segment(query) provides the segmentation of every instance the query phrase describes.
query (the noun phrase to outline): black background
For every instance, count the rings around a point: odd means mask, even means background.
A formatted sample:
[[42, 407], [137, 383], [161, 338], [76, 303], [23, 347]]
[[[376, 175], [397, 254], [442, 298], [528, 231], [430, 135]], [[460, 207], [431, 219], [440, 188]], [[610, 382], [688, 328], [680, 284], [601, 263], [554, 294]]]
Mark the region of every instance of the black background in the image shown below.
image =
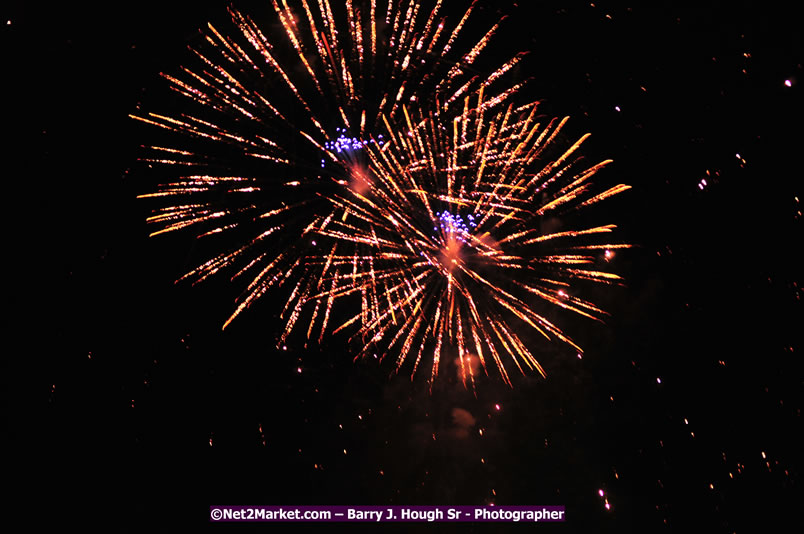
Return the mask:
[[[792, 3], [728, 2], [681, 6], [671, 3], [520, 3], [486, 10], [482, 17], [510, 13], [500, 37], [505, 48], [531, 50], [522, 75], [534, 76], [528, 90], [544, 100], [546, 114], [572, 116], [572, 132], [594, 134], [586, 146], [592, 159], [613, 158], [610, 178], [635, 187], [605, 208], [635, 249], [618, 253], [614, 263], [628, 285], [604, 293], [604, 305], [613, 315], [604, 327], [579, 321], [565, 325], [587, 350], [582, 360], [550, 345], [542, 350], [548, 378], [518, 377], [512, 390], [493, 377], [474, 396], [448, 373], [430, 393], [423, 378], [392, 377], [374, 362], [354, 363], [339, 337], [312, 351], [274, 349], [278, 322], [271, 302], [262, 302], [221, 333], [236, 294], [222, 279], [195, 287], [172, 283], [196, 261], [190, 236], [147, 239], [147, 207], [134, 198], [151, 187], [136, 161], [146, 140], [128, 117], [141, 99], [165, 89], [157, 73], [175, 71], [186, 56], [186, 44], [207, 21], [226, 18], [224, 3], [152, 2], [100, 6], [22, 3], [5, 7], [2, 22], [6, 115], [7, 265], [21, 270], [8, 278], [11, 343], [4, 352], [6, 430], [13, 452], [7, 459], [8, 486], [33, 513], [27, 520], [114, 530], [182, 530], [206, 525], [209, 504], [566, 504], [569, 522], [538, 528], [572, 531], [674, 531], [747, 532], [762, 522], [801, 528], [801, 477], [801, 202], [802, 41]], [[458, 407], [476, 420], [465, 437], [451, 414]], [[267, 18], [270, 3], [248, 2], [237, 7]], [[439, 527], [470, 531], [513, 526], [461, 524]]]

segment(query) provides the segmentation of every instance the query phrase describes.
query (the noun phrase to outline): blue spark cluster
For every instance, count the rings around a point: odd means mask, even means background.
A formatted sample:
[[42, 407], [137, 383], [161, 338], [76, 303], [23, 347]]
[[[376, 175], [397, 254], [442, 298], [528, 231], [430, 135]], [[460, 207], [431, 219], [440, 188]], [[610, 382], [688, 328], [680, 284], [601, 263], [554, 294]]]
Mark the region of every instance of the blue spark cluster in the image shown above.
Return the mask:
[[477, 225], [475, 218], [472, 214], [467, 215], [466, 222], [461, 215], [454, 215], [446, 211], [442, 212], [436, 212], [437, 222], [439, 226], [434, 226], [433, 230], [437, 232], [439, 229], [456, 235], [460, 241], [465, 242], [467, 241], [463, 236], [471, 233]]
[[[376, 141], [362, 140], [356, 137], [347, 136], [347, 128], [335, 128], [338, 135], [336, 139], [327, 141], [324, 146], [327, 151], [335, 152], [338, 154], [358, 151], [369, 144]], [[383, 142], [383, 135], [380, 134], [376, 143], [382, 146]], [[325, 159], [321, 159], [321, 165], [322, 169], [325, 165]]]

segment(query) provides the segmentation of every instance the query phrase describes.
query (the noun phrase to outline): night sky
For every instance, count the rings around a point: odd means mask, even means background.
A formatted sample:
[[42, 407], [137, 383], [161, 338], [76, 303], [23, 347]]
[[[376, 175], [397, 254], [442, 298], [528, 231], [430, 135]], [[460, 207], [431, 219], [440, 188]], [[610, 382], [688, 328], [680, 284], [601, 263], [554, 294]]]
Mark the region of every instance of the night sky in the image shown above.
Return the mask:
[[[565, 504], [569, 522], [539, 526], [440, 524], [436, 528], [461, 532], [530, 528], [570, 532], [747, 532], [802, 527], [802, 310], [801, 211], [804, 48], [793, 3], [721, 2], [684, 7], [670, 2], [620, 3], [520, 2], [487, 9], [489, 19], [511, 13], [493, 51], [531, 51], [520, 75], [533, 78], [527, 90], [550, 116], [570, 115], [572, 134], [593, 133], [583, 150], [593, 159], [613, 158], [607, 177], [634, 187], [601, 209], [635, 248], [617, 252], [613, 267], [628, 283], [594, 294], [612, 315], [605, 325], [573, 318], [561, 325], [587, 350], [582, 359], [560, 346], [538, 343], [533, 349], [549, 376], [516, 376], [510, 389], [493, 372], [472, 395], [448, 367], [431, 391], [424, 377], [390, 376], [391, 366], [354, 361], [344, 337], [332, 336], [315, 349], [275, 349], [281, 325], [271, 294], [222, 331], [238, 293], [224, 276], [196, 286], [173, 282], [203, 259], [191, 235], [149, 238], [145, 220], [151, 206], [135, 197], [153, 189], [154, 179], [138, 161], [149, 132], [128, 117], [141, 101], [158, 102], [167, 91], [158, 72], [175, 72], [187, 56], [186, 46], [206, 22], [226, 19], [226, 3], [144, 2], [93, 8], [69, 3], [4, 5], [2, 23], [7, 138], [6, 203], [12, 206], [5, 260], [22, 271], [9, 280], [12, 336], [23, 341], [4, 350], [4, 425], [12, 450], [2, 476], [23, 507], [36, 507], [35, 521], [117, 531], [164, 531], [206, 527], [210, 504]], [[269, 20], [272, 9], [268, 1], [235, 3], [244, 12]]]

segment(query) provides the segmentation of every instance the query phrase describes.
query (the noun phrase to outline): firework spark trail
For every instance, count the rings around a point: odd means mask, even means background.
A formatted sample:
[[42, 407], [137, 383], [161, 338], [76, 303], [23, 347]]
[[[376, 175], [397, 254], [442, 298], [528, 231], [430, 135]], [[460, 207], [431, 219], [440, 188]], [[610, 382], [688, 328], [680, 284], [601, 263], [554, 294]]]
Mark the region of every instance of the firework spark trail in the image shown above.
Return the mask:
[[461, 114], [443, 117], [441, 110], [404, 109], [403, 118], [384, 120], [390, 142], [384, 146], [372, 145], [367, 149], [371, 174], [361, 188], [351, 187], [348, 193], [332, 197], [333, 205], [349, 217], [331, 219], [314, 232], [337, 241], [341, 252], [330, 261], [353, 266], [347, 275], [333, 275], [331, 289], [314, 297], [339, 298], [353, 293], [380, 292], [386, 299], [363, 299], [361, 309], [336, 330], [355, 326], [354, 338], [362, 347], [358, 357], [374, 352], [395, 356], [397, 372], [410, 359], [415, 374], [424, 354], [432, 354], [431, 381], [437, 377], [445, 354], [455, 349], [463, 383], [476, 384], [470, 359], [475, 353], [486, 372], [489, 354], [504, 381], [510, 385], [510, 363], [523, 373], [533, 369], [544, 376], [545, 372], [518, 332], [525, 324], [546, 338], [558, 340], [581, 352], [580, 346], [536, 309], [542, 302], [600, 322], [607, 313], [593, 303], [570, 294], [586, 282], [617, 284], [621, 277], [604, 269], [611, 249], [628, 248], [628, 244], [593, 241], [617, 228], [612, 224], [553, 232], [539, 230], [545, 213], [571, 221], [573, 213], [628, 189], [623, 183], [596, 194], [590, 179], [611, 160], [587, 167], [576, 153], [587, 134], [561, 152], [558, 134], [568, 120], [552, 121], [544, 126], [534, 121], [536, 104], [494, 111], [480, 92], [465, 100]]
[[[229, 8], [230, 24], [210, 25], [200, 31], [198, 43], [190, 47], [192, 62], [174, 74], [162, 74], [172, 91], [180, 96], [178, 108], [168, 114], [139, 110], [130, 117], [162, 130], [170, 141], [147, 147], [152, 153], [142, 161], [163, 168], [174, 177], [141, 197], [161, 200], [168, 206], [156, 208], [148, 221], [158, 227], [151, 235], [180, 231], [193, 232], [198, 238], [217, 235], [244, 243], [211, 259], [181, 278], [199, 281], [228, 269], [233, 280], [257, 271], [224, 327], [271, 287], [285, 284], [290, 271], [301, 277], [337, 280], [352, 269], [352, 262], [300, 262], [313, 228], [337, 227], [356, 217], [351, 208], [334, 208], [326, 200], [350, 181], [366, 182], [354, 173], [362, 157], [350, 157], [332, 147], [334, 125], [362, 139], [379, 134], [388, 122], [399, 123], [407, 102], [415, 102], [419, 93], [442, 103], [439, 112], [501, 79], [523, 56], [518, 53], [486, 77], [473, 67], [502, 21], [492, 21], [476, 35], [466, 29], [476, 0], [449, 25], [441, 2], [350, 0], [343, 5], [326, 0], [271, 0], [277, 27], [269, 33], [249, 16]], [[303, 304], [290, 306], [288, 325], [297, 323], [305, 300], [315, 309], [313, 320], [328, 322], [338, 283], [317, 300], [309, 298], [320, 291], [321, 282], [297, 285], [292, 297]], [[379, 286], [365, 287], [368, 306], [374, 310]], [[517, 90], [509, 86], [495, 96], [502, 103]], [[420, 139], [419, 155], [435, 148]], [[397, 295], [408, 295], [414, 288], [399, 288]]]

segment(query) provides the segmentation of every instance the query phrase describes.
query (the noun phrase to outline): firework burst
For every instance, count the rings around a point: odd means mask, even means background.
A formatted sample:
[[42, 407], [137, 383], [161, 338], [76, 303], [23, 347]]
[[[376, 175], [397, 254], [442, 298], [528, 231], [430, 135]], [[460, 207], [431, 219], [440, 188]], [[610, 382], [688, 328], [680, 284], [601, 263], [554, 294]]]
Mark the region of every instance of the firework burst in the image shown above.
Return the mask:
[[330, 197], [341, 217], [328, 217], [314, 229], [317, 234], [336, 240], [331, 254], [321, 258], [323, 291], [307, 298], [319, 301], [359, 295], [361, 310], [334, 330], [355, 328], [361, 357], [373, 352], [394, 358], [397, 371], [410, 359], [414, 374], [424, 359], [431, 359], [430, 379], [435, 381], [445, 353], [456, 354], [463, 383], [476, 381], [471, 359], [477, 358], [486, 372], [489, 359], [510, 386], [509, 368], [546, 374], [520, 334], [525, 326], [548, 339], [560, 340], [580, 352], [582, 348], [537, 309], [544, 303], [598, 321], [607, 314], [595, 304], [573, 294], [585, 283], [617, 284], [621, 278], [604, 268], [613, 250], [629, 245], [607, 241], [615, 226], [609, 224], [554, 231], [541, 230], [547, 217], [570, 221], [573, 214], [630, 188], [621, 184], [602, 191], [594, 187], [590, 179], [611, 160], [587, 167], [576, 153], [588, 134], [566, 147], [560, 142], [567, 119], [537, 122], [536, 104], [501, 106], [497, 97], [485, 101], [482, 92], [463, 99], [463, 111], [455, 116], [444, 116], [439, 105], [432, 111], [403, 107], [403, 119], [387, 127], [388, 144], [367, 146], [369, 169], [353, 168], [354, 181], [348, 192]]
[[[165, 141], [149, 146], [145, 163], [161, 167], [169, 177], [154, 191], [140, 196], [162, 201], [148, 220], [157, 228], [151, 235], [180, 231], [191, 232], [200, 239], [221, 236], [221, 243], [242, 243], [208, 259], [182, 277], [197, 283], [225, 270], [246, 286], [225, 326], [269, 289], [295, 279], [290, 303], [308, 302], [310, 293], [321, 291], [322, 280], [319, 264], [304, 261], [312, 230], [333, 217], [333, 207], [326, 199], [350, 183], [351, 170], [363, 164], [369, 138], [378, 147], [384, 143], [379, 132], [385, 125], [399, 121], [406, 103], [415, 102], [419, 95], [438, 95], [445, 109], [458, 104], [463, 96], [490, 87], [523, 58], [519, 53], [488, 75], [478, 76], [473, 66], [499, 26], [499, 20], [471, 38], [465, 28], [476, 7], [474, 2], [457, 17], [445, 18], [440, 0], [425, 7], [420, 1], [358, 1], [302, 0], [289, 5], [287, 0], [272, 0], [277, 23], [270, 33], [249, 17], [232, 8], [226, 30], [209, 24], [191, 48], [192, 60], [177, 73], [162, 75], [180, 97], [169, 113], [138, 111], [130, 117], [165, 131]], [[291, 329], [301, 310], [295, 307], [287, 312]], [[312, 322], [321, 317], [316, 299]], [[502, 98], [516, 91], [516, 86], [501, 91]], [[323, 264], [324, 272], [333, 273], [331, 265]]]

